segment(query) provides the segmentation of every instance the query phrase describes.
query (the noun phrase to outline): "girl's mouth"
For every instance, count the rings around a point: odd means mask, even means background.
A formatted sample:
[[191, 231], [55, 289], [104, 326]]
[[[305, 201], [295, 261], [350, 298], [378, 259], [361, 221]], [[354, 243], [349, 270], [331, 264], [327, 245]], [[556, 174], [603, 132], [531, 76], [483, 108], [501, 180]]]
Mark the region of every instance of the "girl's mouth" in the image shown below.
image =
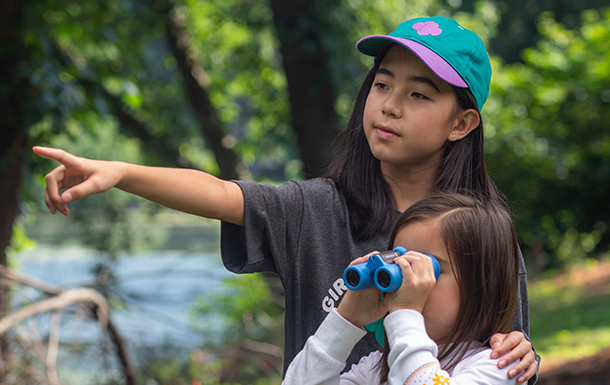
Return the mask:
[[379, 125], [375, 127], [375, 132], [378, 137], [382, 139], [387, 139], [387, 140], [395, 138], [399, 136], [398, 134], [389, 128], [384, 126]]

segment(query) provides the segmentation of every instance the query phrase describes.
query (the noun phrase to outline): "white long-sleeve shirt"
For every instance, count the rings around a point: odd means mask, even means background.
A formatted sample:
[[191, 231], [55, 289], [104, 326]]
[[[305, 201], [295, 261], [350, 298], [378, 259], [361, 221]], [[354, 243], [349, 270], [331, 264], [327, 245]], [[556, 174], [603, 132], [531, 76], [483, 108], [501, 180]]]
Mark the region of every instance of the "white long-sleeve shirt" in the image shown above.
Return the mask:
[[[419, 312], [406, 309], [391, 313], [384, 319], [384, 327], [387, 334], [391, 349], [388, 359], [390, 370], [387, 385], [413, 385], [417, 384], [438, 385], [483, 384], [504, 385], [515, 384], [517, 380], [508, 378], [507, 372], [516, 362], [502, 369], [497, 368], [497, 361], [489, 358], [491, 350], [474, 343], [465, 356], [454, 368], [451, 374], [441, 368], [444, 363], [436, 359], [438, 348], [435, 342], [428, 337], [425, 328], [423, 316]], [[314, 335], [310, 336], [305, 346], [288, 367], [283, 385], [331, 384], [352, 385], [378, 385], [380, 380], [376, 366], [381, 356], [381, 352], [376, 351], [363, 358], [347, 372], [341, 375], [352, 348], [367, 332], [363, 329], [359, 328], [343, 318], [335, 309], [327, 316]]]

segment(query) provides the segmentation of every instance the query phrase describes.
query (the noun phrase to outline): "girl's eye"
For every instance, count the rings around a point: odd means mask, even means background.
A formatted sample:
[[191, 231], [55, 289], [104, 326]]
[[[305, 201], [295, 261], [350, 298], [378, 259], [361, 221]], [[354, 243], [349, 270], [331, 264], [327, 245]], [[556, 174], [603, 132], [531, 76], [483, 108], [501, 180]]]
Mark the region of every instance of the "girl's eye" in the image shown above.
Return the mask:
[[423, 99], [421, 100], [427, 99], [429, 98], [424, 95], [420, 93], [416, 92], [415, 91], [412, 95], [414, 98], [419, 99]]
[[373, 85], [377, 88], [381, 90], [387, 90], [388, 88], [389, 87], [385, 84], [381, 82], [377, 82]]

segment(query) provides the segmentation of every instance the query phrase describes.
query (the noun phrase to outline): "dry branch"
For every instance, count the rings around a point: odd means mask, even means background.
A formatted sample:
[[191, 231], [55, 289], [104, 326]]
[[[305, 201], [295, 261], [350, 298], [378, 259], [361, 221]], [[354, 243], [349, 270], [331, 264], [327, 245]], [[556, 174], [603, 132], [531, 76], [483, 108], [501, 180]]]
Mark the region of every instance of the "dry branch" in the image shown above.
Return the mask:
[[59, 344], [59, 331], [61, 316], [61, 311], [55, 311], [52, 316], [51, 323], [51, 327], [49, 339], [46, 364], [47, 368], [47, 376], [51, 385], [60, 385], [60, 384], [56, 368], [56, 361], [58, 352]]
[[0, 320], [0, 335], [4, 334], [6, 331], [18, 323], [37, 314], [52, 311], [62, 310], [74, 303], [89, 303], [95, 304], [97, 316], [101, 327], [105, 331], [107, 327], [108, 319], [108, 305], [105, 299], [97, 291], [87, 288], [78, 288], [65, 291], [55, 297], [44, 300], [22, 308], [8, 315]]
[[[117, 355], [122, 365], [127, 385], [137, 385], [138, 383], [132, 363], [126, 348], [125, 342], [109, 317], [109, 311], [107, 303], [103, 297], [94, 290], [84, 288], [65, 291], [61, 288], [50, 284], [40, 280], [15, 271], [9, 268], [0, 265], [0, 275], [24, 285], [36, 288], [47, 294], [54, 295], [55, 297], [42, 301], [29, 307], [45, 302], [44, 308], [49, 308], [49, 310], [57, 310], [62, 309], [71, 303], [78, 302], [85, 306], [91, 313], [94, 319], [99, 322], [103, 330], [107, 330], [109, 335], [117, 350]], [[11, 327], [13, 320], [7, 320], [6, 322], [4, 318], [0, 320], [0, 326], [4, 322], [7, 329]], [[23, 320], [23, 313], [17, 316], [14, 315], [28, 308], [24, 308], [10, 315], [14, 318], [19, 318]], [[0, 328], [0, 335], [7, 331]], [[27, 310], [28, 315], [33, 310]], [[37, 314], [43, 311], [39, 311], [32, 314]], [[61, 300], [57, 300], [60, 296]]]

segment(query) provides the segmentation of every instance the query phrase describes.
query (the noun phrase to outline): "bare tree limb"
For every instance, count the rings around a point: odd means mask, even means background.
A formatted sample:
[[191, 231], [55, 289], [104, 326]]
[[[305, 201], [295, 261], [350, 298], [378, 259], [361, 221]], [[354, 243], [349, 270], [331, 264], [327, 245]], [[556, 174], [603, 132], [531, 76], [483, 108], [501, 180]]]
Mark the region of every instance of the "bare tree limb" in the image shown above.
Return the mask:
[[[283, 349], [276, 345], [265, 343], [249, 340], [245, 340], [242, 345], [246, 349], [254, 352], [267, 354], [277, 358], [280, 360], [283, 360]], [[281, 366], [278, 370], [281, 372]]]
[[106, 330], [108, 322], [108, 316], [109, 310], [108, 305], [103, 296], [93, 289], [85, 288], [78, 288], [65, 291], [55, 297], [44, 300], [22, 308], [0, 319], [0, 335], [4, 334], [5, 332], [18, 323], [32, 316], [37, 314], [54, 310], [63, 310], [68, 306], [75, 303], [87, 303], [95, 305], [98, 321], [102, 329]]
[[[123, 367], [123, 372], [125, 376], [127, 385], [136, 385], [139, 383], [136, 377], [133, 365], [127, 351], [125, 342], [106, 312], [103, 321], [111, 339], [116, 347], [117, 351], [117, 355]], [[0, 266], [0, 274], [7, 278], [38, 289], [48, 294], [55, 295], [61, 295], [65, 291], [56, 286], [47, 283], [33, 277], [18, 273], [11, 269], [4, 266]], [[82, 303], [91, 313], [94, 319], [98, 319], [97, 303], [91, 302]]]
[[20, 273], [5, 266], [0, 265], [0, 274], [11, 280], [15, 281], [28, 286], [33, 287], [48, 294], [57, 295], [64, 291], [64, 290], [56, 286], [50, 284], [35, 277], [30, 277]]
[[58, 352], [59, 338], [59, 329], [61, 317], [61, 311], [55, 311], [52, 316], [51, 321], [46, 363], [47, 369], [47, 374], [49, 381], [50, 385], [60, 385], [60, 384], [56, 368], [56, 361]]
[[[38, 331], [37, 323], [35, 319], [31, 319], [27, 327], [15, 327], [15, 337], [18, 343], [20, 343], [25, 350], [32, 352], [39, 358], [40, 362], [45, 362], [46, 353]], [[38, 375], [36, 383], [45, 384], [45, 385], [49, 383], [47, 377]], [[36, 375], [33, 373], [29, 375]], [[25, 331], [21, 329], [26, 329]]]

